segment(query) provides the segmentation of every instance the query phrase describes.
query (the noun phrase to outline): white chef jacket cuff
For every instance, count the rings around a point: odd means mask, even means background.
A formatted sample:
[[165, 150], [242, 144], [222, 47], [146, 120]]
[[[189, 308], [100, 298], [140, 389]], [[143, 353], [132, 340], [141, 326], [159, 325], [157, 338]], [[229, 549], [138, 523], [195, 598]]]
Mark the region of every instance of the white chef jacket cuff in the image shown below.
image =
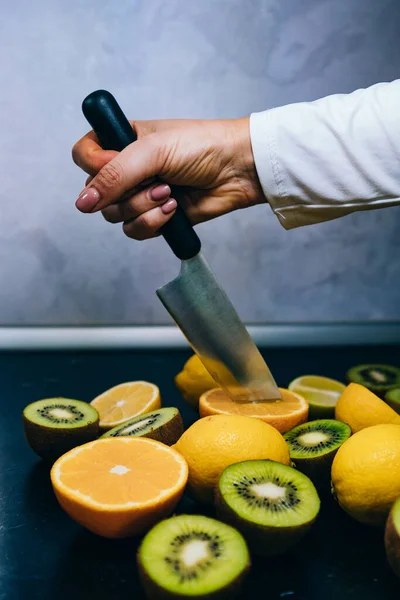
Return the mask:
[[286, 211], [285, 207], [287, 204], [287, 193], [285, 185], [284, 176], [277, 154], [276, 147], [276, 123], [274, 109], [270, 109], [262, 112], [252, 113], [250, 116], [250, 132], [251, 142], [255, 165], [259, 180], [265, 196], [271, 208], [285, 229], [290, 229], [301, 224], [296, 222], [296, 215], [291, 211]]

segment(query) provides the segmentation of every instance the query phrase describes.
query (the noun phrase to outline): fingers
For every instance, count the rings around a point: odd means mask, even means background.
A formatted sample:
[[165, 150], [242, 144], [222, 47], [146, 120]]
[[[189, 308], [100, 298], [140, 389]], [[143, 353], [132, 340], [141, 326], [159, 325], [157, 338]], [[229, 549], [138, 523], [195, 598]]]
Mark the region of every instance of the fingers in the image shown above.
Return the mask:
[[103, 217], [110, 223], [118, 223], [131, 220], [152, 209], [158, 205], [164, 204], [170, 196], [171, 192], [171, 188], [165, 184], [161, 184], [150, 187], [135, 194], [129, 198], [121, 202], [109, 206], [102, 210]]
[[[83, 212], [97, 212], [118, 201], [129, 191], [141, 185], [144, 180], [148, 180], [161, 172], [163, 165], [162, 153], [164, 149], [153, 142], [154, 136], [149, 135], [128, 146], [102, 167], [89, 184], [81, 193], [76, 203], [76, 207]], [[91, 154], [93, 167], [93, 158], [99, 151], [93, 149]], [[85, 166], [89, 165], [88, 153], [86, 153]]]
[[177, 207], [177, 203], [175, 199], [170, 199], [161, 206], [152, 209], [142, 214], [133, 220], [124, 222], [123, 229], [124, 233], [129, 237], [140, 241], [157, 236], [160, 228], [168, 222], [175, 212]]
[[74, 146], [72, 150], [72, 156], [74, 163], [90, 176], [95, 176], [101, 168], [111, 160], [118, 154], [116, 151], [108, 150], [103, 150], [99, 144], [99, 140], [93, 131], [91, 131], [81, 138]]
[[158, 230], [171, 218], [175, 211], [177, 206], [176, 200], [170, 198], [171, 190], [169, 186], [165, 184], [161, 184], [141, 191], [124, 201], [107, 207], [101, 211], [107, 221], [111, 223], [118, 223], [123, 222], [123, 231], [127, 236], [137, 240], [142, 240], [154, 237], [158, 234]]

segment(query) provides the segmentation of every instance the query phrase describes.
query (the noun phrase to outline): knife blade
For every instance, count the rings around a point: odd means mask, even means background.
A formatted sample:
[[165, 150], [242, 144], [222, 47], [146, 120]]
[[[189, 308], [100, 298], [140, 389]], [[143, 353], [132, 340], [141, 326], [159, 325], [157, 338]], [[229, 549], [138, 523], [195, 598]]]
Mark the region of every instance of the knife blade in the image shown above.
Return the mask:
[[[222, 287], [215, 276], [203, 255], [200, 240], [183, 210], [179, 205], [172, 218], [161, 228], [160, 232], [177, 258], [181, 260], [180, 274], [170, 282], [156, 290], [156, 294], [184, 336], [207, 370], [215, 380], [230, 396], [235, 402], [257, 402], [281, 399], [281, 394], [271, 373], [263, 358]], [[138, 138], [117, 102], [110, 92], [103, 90], [97, 90], [88, 95], [82, 103], [82, 111], [98, 138], [101, 146], [105, 149], [120, 151]]]

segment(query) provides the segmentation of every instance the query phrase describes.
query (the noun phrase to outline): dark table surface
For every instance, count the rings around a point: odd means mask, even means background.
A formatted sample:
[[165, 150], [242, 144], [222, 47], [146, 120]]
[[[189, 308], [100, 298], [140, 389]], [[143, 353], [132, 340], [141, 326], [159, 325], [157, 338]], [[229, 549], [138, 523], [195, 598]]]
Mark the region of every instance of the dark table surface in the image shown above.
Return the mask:
[[[135, 558], [137, 540], [110, 541], [97, 537], [78, 526], [65, 515], [55, 500], [49, 479], [49, 469], [40, 462], [25, 443], [20, 414], [27, 403], [44, 397], [65, 396], [89, 401], [104, 390], [120, 382], [139, 379], [149, 380], [159, 385], [164, 405], [178, 405], [187, 426], [197, 417], [183, 402], [173, 383], [173, 378], [190, 354], [184, 351], [108, 352], [42, 352], [0, 353], [0, 379], [1, 383], [0, 422], [0, 600], [40, 599], [45, 600], [111, 600], [143, 597], [137, 577]], [[243, 594], [244, 599], [260, 597], [272, 600], [285, 597], [295, 600], [392, 600], [400, 598], [400, 581], [396, 580], [386, 563], [382, 533], [360, 525], [345, 515], [330, 498], [322, 502], [322, 511], [317, 523], [305, 539], [293, 550], [278, 559], [254, 560], [252, 571]], [[321, 374], [343, 380], [346, 369], [355, 364], [366, 362], [384, 362], [400, 365], [400, 347], [272, 349], [263, 353], [279, 385], [284, 388], [296, 376], [307, 373]], [[180, 505], [180, 511], [205, 512], [186, 497]]]

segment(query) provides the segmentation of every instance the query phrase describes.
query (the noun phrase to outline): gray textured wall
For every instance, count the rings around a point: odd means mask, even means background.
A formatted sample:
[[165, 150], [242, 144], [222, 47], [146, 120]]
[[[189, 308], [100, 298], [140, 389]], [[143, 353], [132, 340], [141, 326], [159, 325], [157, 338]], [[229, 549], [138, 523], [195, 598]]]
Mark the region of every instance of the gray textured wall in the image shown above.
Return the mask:
[[[0, 78], [1, 215], [0, 220], [0, 320], [1, 324], [160, 323], [171, 322], [154, 293], [155, 288], [174, 276], [178, 266], [162, 239], [142, 244], [126, 239], [119, 227], [106, 224], [100, 216], [81, 215], [73, 205], [85, 179], [70, 159], [71, 146], [88, 129], [79, 109], [84, 95], [99, 87], [107, 88], [114, 93], [131, 118], [191, 117], [234, 117], [293, 101], [311, 100], [329, 93], [344, 92], [400, 76], [399, 30], [400, 26], [400, 0], [214, 0], [15, 0], [2, 4], [0, 24], [1, 55]], [[228, 216], [198, 228], [206, 254], [242, 316], [247, 322], [400, 318], [400, 208], [357, 214], [335, 221], [286, 233], [266, 205]]]

